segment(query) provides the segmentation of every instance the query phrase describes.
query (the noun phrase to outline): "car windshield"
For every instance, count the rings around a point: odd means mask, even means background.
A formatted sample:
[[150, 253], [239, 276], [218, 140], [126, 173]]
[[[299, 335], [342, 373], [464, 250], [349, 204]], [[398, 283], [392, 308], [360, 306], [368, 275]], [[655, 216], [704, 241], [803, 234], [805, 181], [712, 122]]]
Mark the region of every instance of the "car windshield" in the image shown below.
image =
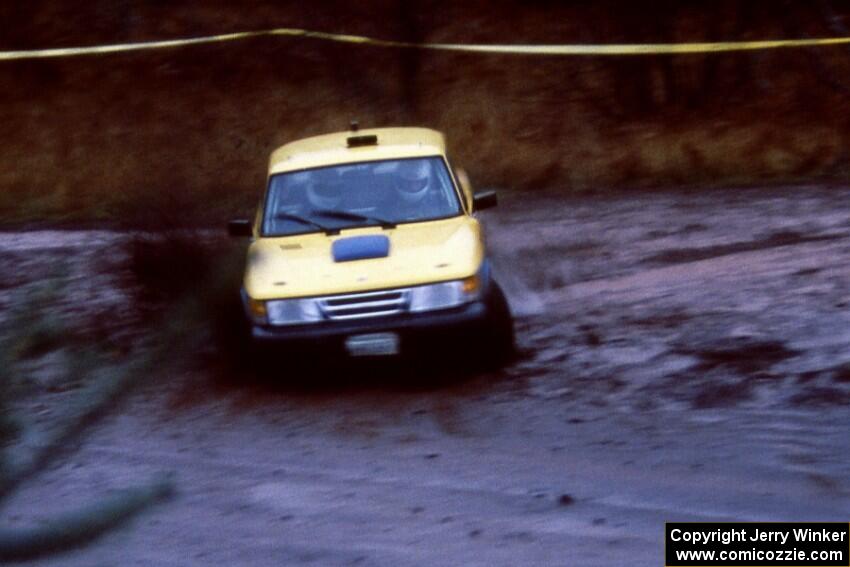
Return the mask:
[[309, 232], [334, 231], [361, 226], [381, 226], [389, 228], [401, 223], [417, 222], [456, 216], [461, 213], [460, 201], [444, 161], [440, 156], [420, 158], [376, 161], [341, 165], [277, 174], [270, 178], [263, 223], [263, 235], [278, 236]]

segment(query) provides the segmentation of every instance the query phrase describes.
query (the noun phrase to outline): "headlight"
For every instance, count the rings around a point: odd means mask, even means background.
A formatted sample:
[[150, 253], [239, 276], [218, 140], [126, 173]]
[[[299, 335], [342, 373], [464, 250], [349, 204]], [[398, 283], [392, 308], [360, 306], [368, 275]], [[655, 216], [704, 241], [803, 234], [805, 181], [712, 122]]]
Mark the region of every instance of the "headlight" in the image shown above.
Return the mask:
[[314, 299], [289, 299], [287, 300], [276, 300], [268, 301], [266, 304], [268, 322], [273, 325], [286, 325], [317, 322], [323, 319], [317, 303]]
[[481, 286], [480, 277], [476, 275], [466, 279], [454, 281], [415, 287], [411, 289], [410, 304], [409, 311], [415, 313], [456, 307], [477, 300], [480, 296]]

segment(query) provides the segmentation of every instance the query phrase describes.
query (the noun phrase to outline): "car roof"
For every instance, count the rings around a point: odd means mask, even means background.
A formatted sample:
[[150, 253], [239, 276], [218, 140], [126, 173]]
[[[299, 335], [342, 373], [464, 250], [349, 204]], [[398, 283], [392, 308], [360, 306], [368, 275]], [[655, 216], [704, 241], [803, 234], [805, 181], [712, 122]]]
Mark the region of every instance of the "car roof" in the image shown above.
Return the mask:
[[[306, 169], [330, 165], [356, 162], [440, 155], [445, 155], [445, 140], [443, 134], [435, 130], [417, 127], [399, 127], [395, 128], [378, 128], [339, 132], [307, 138], [292, 142], [278, 148], [271, 154], [269, 165], [269, 174]], [[354, 136], [377, 136], [377, 144], [348, 146], [348, 138]]]

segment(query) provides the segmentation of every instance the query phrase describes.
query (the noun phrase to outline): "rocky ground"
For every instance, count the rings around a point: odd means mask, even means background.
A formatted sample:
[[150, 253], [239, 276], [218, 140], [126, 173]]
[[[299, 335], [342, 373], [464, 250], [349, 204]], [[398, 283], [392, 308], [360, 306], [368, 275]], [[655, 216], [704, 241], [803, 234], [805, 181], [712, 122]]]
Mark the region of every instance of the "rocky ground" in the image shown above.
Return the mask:
[[[3, 525], [27, 526], [108, 491], [165, 470], [175, 473], [178, 495], [123, 529], [69, 555], [43, 562], [58, 565], [551, 565], [662, 565], [664, 521], [686, 520], [846, 520], [850, 508], [848, 410], [850, 378], [850, 189], [800, 188], [573, 198], [505, 194], [499, 211], [485, 215], [498, 274], [516, 313], [521, 358], [500, 373], [427, 380], [410, 387], [411, 368], [383, 366], [379, 383], [344, 382], [316, 390], [210, 376], [203, 369], [152, 378], [65, 461], [25, 487], [0, 513]], [[121, 286], [120, 233], [42, 232], [0, 234], [0, 302], [6, 315], [20, 299], [20, 287], [34, 285], [61, 259], [73, 267], [54, 311], [66, 319], [132, 321], [131, 299]], [[32, 423], [47, 422], [75, 392], [74, 384], [57, 387], [56, 360], [37, 358], [29, 362], [33, 378], [16, 407]], [[106, 326], [101, 334], [119, 346], [133, 336], [129, 325]]]

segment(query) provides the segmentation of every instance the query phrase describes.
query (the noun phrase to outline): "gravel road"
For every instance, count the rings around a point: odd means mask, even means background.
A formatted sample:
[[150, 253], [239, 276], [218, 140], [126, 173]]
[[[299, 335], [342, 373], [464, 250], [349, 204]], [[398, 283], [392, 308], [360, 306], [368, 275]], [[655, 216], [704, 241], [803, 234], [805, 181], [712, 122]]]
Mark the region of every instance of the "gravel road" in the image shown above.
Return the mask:
[[[652, 194], [573, 198], [506, 194], [498, 211], [485, 216], [497, 271], [515, 312], [522, 357], [504, 371], [409, 387], [407, 369], [388, 365], [379, 384], [347, 384], [315, 391], [211, 378], [199, 369], [146, 384], [64, 462], [21, 491], [0, 513], [2, 524], [21, 527], [71, 508], [101, 492], [143, 480], [158, 471], [173, 471], [179, 488], [176, 498], [150, 511], [127, 528], [44, 565], [580, 565], [662, 565], [664, 521], [801, 520], [847, 521], [850, 503], [850, 189], [803, 187], [782, 189]], [[56, 309], [67, 317], [129, 316], [128, 298], [115, 281], [123, 276], [102, 266], [126, 236], [114, 232], [0, 232], [0, 307], [7, 312], [19, 288], [41, 279], [58, 257], [73, 259], [72, 300]], [[50, 389], [49, 360], [34, 370], [38, 378], [24, 407], [36, 420], [75, 392]]]

